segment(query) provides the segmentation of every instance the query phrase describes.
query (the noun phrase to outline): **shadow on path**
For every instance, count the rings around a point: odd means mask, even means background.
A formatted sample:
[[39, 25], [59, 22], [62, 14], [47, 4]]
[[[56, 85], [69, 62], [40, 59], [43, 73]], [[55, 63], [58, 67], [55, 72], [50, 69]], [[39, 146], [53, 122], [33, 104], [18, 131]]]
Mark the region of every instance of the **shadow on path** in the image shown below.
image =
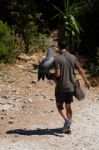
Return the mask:
[[61, 128], [50, 129], [46, 128], [48, 129], [43, 129], [37, 128], [39, 129], [33, 130], [19, 129], [10, 130], [5, 133], [10, 134], [15, 134], [28, 136], [37, 135], [51, 135], [63, 137], [62, 133]]

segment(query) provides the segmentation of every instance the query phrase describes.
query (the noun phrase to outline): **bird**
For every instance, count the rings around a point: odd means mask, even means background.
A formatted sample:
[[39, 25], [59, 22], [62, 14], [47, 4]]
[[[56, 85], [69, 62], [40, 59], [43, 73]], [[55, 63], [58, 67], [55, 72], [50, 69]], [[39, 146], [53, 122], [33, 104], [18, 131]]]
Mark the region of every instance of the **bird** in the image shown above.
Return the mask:
[[47, 53], [45, 58], [43, 58], [39, 64], [38, 69], [38, 82], [41, 78], [43, 81], [46, 77], [49, 81], [50, 80], [54, 78], [54, 74], [52, 74], [48, 71], [51, 71], [49, 70], [53, 68], [54, 57], [53, 50], [52, 48], [48, 48]]

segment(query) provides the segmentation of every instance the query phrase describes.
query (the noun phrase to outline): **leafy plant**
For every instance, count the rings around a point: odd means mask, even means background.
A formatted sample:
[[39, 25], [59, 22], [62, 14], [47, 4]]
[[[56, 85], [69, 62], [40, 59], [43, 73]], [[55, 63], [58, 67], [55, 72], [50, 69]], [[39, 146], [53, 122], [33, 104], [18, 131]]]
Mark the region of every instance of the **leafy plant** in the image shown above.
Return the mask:
[[96, 56], [95, 59], [95, 63], [92, 64], [90, 72], [92, 77], [99, 77], [99, 48], [97, 48]]
[[36, 36], [35, 36], [32, 42], [32, 47], [31, 45], [30, 53], [34, 53], [34, 52], [42, 50], [40, 51], [46, 51], [48, 47], [51, 42], [49, 41], [52, 39], [49, 38], [47, 34], [40, 33]]
[[15, 39], [11, 32], [11, 30], [7, 25], [5, 22], [4, 24], [2, 20], [0, 20], [0, 60], [6, 61], [10, 61], [8, 60], [15, 55], [12, 56], [13, 53], [14, 55], [15, 49], [15, 40], [14, 42]]
[[79, 22], [77, 21], [75, 16], [74, 15], [75, 12], [77, 12], [78, 7], [77, 3], [73, 2], [75, 3], [70, 3], [70, 0], [64, 0], [64, 11], [61, 10], [61, 9], [54, 5], [53, 6], [59, 13], [55, 16], [54, 15], [54, 19], [56, 17], [60, 17], [59, 18], [63, 24], [62, 23], [62, 27], [61, 29], [67, 38], [69, 46], [70, 44], [71, 46], [72, 50], [74, 47], [75, 42], [77, 45], [78, 45], [80, 41], [80, 32], [82, 29], [80, 26]]
[[28, 53], [30, 49], [30, 45], [31, 46], [34, 39], [37, 31], [36, 32], [37, 28], [33, 21], [30, 21], [32, 22], [28, 22], [23, 28], [22, 31], [22, 35], [24, 40], [25, 46], [25, 52]]

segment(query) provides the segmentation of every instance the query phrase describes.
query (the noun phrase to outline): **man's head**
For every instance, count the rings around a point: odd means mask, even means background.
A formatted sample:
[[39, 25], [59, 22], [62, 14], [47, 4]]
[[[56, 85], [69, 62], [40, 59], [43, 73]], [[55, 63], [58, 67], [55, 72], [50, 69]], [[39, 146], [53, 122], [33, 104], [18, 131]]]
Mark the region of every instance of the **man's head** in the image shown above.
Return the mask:
[[60, 50], [65, 49], [66, 49], [67, 45], [67, 43], [66, 38], [60, 38], [58, 41], [58, 45]]

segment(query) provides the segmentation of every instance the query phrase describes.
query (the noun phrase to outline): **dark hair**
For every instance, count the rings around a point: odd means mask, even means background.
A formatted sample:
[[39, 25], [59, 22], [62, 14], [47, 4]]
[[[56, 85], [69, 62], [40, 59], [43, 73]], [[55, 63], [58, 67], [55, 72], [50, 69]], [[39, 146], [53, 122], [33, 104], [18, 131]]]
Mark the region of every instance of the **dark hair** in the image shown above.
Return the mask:
[[67, 42], [66, 38], [62, 37], [64, 38], [59, 38], [58, 43], [59, 48], [64, 49], [67, 47]]

